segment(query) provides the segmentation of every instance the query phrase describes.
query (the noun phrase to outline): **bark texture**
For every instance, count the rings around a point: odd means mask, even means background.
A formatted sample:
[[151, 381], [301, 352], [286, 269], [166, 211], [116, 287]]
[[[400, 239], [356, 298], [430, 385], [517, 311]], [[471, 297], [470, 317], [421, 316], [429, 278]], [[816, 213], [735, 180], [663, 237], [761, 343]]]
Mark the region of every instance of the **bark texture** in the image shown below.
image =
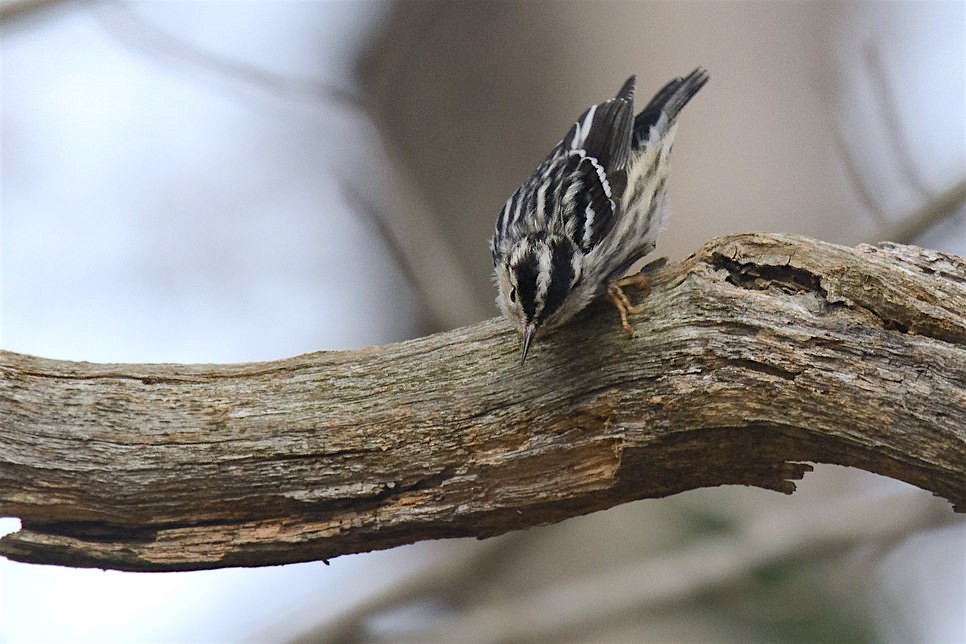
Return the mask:
[[272, 362], [229, 365], [130, 365], [63, 362], [0, 351], [0, 516], [21, 517], [22, 530], [0, 539], [0, 555], [27, 562], [151, 571], [268, 565], [321, 559], [435, 538], [490, 535], [564, 519], [634, 500], [724, 484], [752, 485], [789, 493], [814, 461], [852, 466], [914, 484], [950, 501], [958, 512], [966, 509], [966, 265], [962, 258], [899, 244], [847, 248], [794, 236], [750, 234], [713, 240], [691, 257], [653, 272], [651, 290], [630, 296], [648, 310], [633, 319], [637, 335], [626, 337], [610, 305], [598, 302], [569, 326], [537, 340], [524, 367], [519, 364], [520, 338], [500, 319], [415, 340], [354, 351], [314, 353]]

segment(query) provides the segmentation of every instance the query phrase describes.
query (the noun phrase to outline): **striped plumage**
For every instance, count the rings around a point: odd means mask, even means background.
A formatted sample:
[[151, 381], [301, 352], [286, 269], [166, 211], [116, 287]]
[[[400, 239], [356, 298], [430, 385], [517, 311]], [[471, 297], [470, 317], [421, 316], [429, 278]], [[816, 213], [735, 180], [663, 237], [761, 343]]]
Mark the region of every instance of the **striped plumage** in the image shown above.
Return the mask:
[[708, 73], [700, 67], [684, 78], [677, 78], [665, 85], [635, 118], [633, 112], [635, 77], [630, 77], [614, 98], [587, 109], [529, 178], [510, 196], [498, 217], [491, 247], [499, 293], [497, 301], [503, 313], [524, 335], [523, 360], [536, 331], [561, 325], [603, 293], [637, 261], [653, 250], [669, 209], [666, 194], [669, 155], [676, 130], [676, 119], [681, 109], [708, 80]]

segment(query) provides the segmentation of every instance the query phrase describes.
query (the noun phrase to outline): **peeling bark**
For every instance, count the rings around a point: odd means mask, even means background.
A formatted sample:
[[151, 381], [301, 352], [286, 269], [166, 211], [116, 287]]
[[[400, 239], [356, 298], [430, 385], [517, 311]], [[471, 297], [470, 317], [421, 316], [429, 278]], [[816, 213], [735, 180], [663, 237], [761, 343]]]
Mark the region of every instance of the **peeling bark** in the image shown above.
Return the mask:
[[599, 510], [632, 500], [727, 484], [751, 485], [791, 493], [812, 462], [848, 465], [912, 483], [947, 499], [961, 512], [966, 506], [966, 264], [961, 257], [890, 243], [851, 249], [792, 236], [749, 234], [714, 240], [690, 257], [652, 272], [652, 289], [636, 295], [649, 312], [634, 318], [635, 338], [625, 337], [611, 307], [598, 302], [572, 324], [537, 341], [524, 368], [518, 364], [519, 338], [499, 319], [415, 340], [355, 351], [314, 353], [272, 362], [229, 365], [108, 365], [61, 362], [0, 351], [0, 515], [21, 517], [23, 529], [0, 540], [0, 555], [22, 561], [133, 570], [182, 570], [309, 561], [441, 537], [489, 536]]

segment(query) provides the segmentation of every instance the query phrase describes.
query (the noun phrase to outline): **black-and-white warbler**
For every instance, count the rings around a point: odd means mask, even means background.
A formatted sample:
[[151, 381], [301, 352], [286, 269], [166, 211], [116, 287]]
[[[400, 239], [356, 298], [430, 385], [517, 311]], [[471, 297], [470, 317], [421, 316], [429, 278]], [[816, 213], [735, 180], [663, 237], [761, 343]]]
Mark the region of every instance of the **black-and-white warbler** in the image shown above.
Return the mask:
[[635, 118], [632, 110], [636, 76], [628, 79], [615, 98], [588, 108], [533, 173], [507, 201], [499, 215], [491, 245], [500, 310], [523, 334], [523, 361], [537, 332], [561, 325], [604, 293], [617, 306], [624, 328], [631, 332], [626, 313], [635, 312], [621, 287], [644, 284], [643, 276], [621, 277], [637, 261], [653, 251], [669, 210], [666, 187], [678, 113], [709, 79], [707, 71], [700, 67], [684, 78], [676, 78], [663, 87]]

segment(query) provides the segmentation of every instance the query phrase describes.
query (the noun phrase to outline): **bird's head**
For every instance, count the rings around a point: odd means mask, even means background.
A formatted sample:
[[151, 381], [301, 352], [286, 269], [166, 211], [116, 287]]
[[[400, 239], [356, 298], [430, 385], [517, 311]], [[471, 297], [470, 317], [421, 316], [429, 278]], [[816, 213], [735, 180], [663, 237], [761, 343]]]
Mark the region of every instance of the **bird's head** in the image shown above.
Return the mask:
[[566, 305], [574, 288], [580, 281], [582, 271], [583, 255], [569, 238], [561, 235], [539, 233], [522, 237], [495, 265], [498, 292], [497, 302], [504, 316], [514, 324], [523, 336], [523, 348], [522, 361], [525, 361], [530, 344], [540, 329], [549, 329], [562, 323], [574, 314], [574, 307]]

